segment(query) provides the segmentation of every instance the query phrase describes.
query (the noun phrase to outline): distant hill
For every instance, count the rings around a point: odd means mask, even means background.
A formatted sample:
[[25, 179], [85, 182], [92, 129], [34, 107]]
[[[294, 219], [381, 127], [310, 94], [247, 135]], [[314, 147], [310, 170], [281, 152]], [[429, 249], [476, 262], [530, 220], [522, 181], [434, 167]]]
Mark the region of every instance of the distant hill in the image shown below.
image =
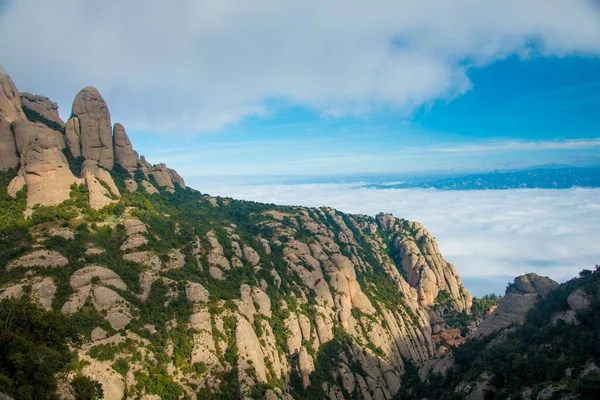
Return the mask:
[[384, 189], [430, 188], [442, 190], [499, 190], [525, 188], [560, 189], [566, 189], [574, 187], [584, 187], [589, 188], [600, 187], [600, 166], [587, 167], [553, 166], [552, 167], [530, 168], [524, 170], [508, 171], [492, 171], [492, 172], [440, 178], [432, 177], [428, 179], [421, 178], [393, 184], [370, 184], [365, 187]]

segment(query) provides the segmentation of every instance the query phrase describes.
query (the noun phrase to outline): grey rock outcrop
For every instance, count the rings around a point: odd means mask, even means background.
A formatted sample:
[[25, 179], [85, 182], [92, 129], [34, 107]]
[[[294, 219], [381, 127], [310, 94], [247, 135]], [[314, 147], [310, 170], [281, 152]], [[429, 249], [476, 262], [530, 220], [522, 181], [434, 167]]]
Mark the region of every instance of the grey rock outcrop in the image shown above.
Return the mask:
[[113, 130], [113, 132], [115, 163], [119, 164], [128, 171], [132, 172], [137, 169], [139, 161], [139, 156], [137, 152], [133, 150], [133, 148], [128, 136], [123, 126], [119, 123], [115, 123]]
[[534, 273], [520, 276], [515, 279], [514, 283], [507, 288], [506, 294], [500, 301], [497, 307], [491, 315], [482, 322], [473, 336], [479, 338], [487, 336], [513, 324], [521, 325], [525, 322], [527, 314], [531, 308], [535, 305], [539, 298], [545, 298], [550, 292], [558, 287], [558, 283], [546, 277], [541, 277]]
[[30, 121], [35, 121], [40, 122], [49, 127], [56, 130], [64, 130], [65, 124], [60, 117], [58, 111], [58, 104], [43, 96], [36, 95], [26, 92], [20, 92], [20, 99], [22, 107], [25, 114]]
[[114, 162], [114, 156], [112, 130], [110, 114], [106, 104], [104, 100], [96, 88], [89, 86], [80, 91], [77, 95], [73, 103], [72, 110], [72, 115], [79, 119], [80, 136], [81, 154], [84, 158], [97, 161], [99, 165], [109, 170], [113, 168]]

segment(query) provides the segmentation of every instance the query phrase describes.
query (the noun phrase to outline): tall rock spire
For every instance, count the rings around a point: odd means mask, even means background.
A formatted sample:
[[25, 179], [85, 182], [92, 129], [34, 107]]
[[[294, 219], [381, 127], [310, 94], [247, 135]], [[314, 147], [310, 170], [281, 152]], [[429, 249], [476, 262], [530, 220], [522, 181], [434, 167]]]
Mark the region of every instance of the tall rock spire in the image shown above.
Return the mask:
[[138, 165], [139, 159], [138, 153], [133, 150], [131, 143], [122, 124], [116, 122], [113, 129], [114, 137], [113, 135], [114, 145], [115, 163], [119, 164], [128, 171], [132, 172], [136, 170]]
[[[73, 103], [72, 110], [72, 120], [75, 116], [79, 121], [79, 135], [81, 154], [85, 159], [93, 160], [97, 161], [99, 165], [107, 169], [112, 169], [114, 164], [114, 156], [112, 130], [110, 114], [106, 104], [104, 100], [96, 88], [89, 86], [81, 90], [77, 95]], [[76, 147], [72, 141], [75, 137], [70, 136], [68, 145], [70, 149]], [[76, 132], [76, 126], [72, 127]]]

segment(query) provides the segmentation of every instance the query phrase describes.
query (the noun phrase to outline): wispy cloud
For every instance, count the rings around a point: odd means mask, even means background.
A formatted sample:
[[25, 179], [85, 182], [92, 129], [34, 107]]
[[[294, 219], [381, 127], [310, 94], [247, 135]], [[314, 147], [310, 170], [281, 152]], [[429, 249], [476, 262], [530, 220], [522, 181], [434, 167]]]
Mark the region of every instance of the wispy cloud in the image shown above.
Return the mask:
[[478, 153], [491, 152], [514, 151], [560, 150], [587, 149], [600, 147], [600, 138], [591, 139], [540, 141], [519, 141], [515, 140], [503, 141], [493, 141], [476, 144], [450, 145], [446, 147], [418, 148], [413, 148], [406, 150], [410, 152], [424, 152], [457, 153]]
[[346, 212], [374, 215], [380, 211], [390, 212], [399, 217], [421, 222], [435, 236], [446, 259], [454, 264], [472, 292], [478, 295], [502, 290], [507, 282], [519, 274], [534, 272], [562, 281], [576, 275], [581, 269], [593, 267], [595, 263], [600, 263], [600, 189], [481, 191], [392, 190], [381, 190], [361, 188], [354, 185], [334, 184], [245, 186], [232, 184], [223, 185], [198, 182], [195, 186], [204, 192], [269, 203], [314, 206], [329, 205]]
[[[535, 56], [600, 55], [600, 11], [595, 0], [527, 0], [456, 1], [384, 0], [374, 2], [338, 0], [324, 1], [265, 0], [258, 3], [241, 0], [205, 1], [180, 1], [176, 5], [160, 0], [132, 0], [125, 2], [83, 2], [79, 0], [18, 0], [0, 7], [0, 46], [5, 66], [21, 89], [43, 93], [59, 103], [65, 117], [76, 91], [90, 84], [98, 87], [109, 103], [113, 116], [130, 129], [152, 129], [179, 133], [217, 130], [248, 117], [269, 115], [272, 99], [307, 107], [322, 115], [343, 116], [391, 109], [403, 115], [431, 101], [452, 99], [470, 90], [469, 69], [485, 66], [514, 54], [525, 58]], [[56, 43], [70, 50], [68, 57], [56, 49]], [[33, 23], [37, 29], [21, 29]], [[43, 60], [45, 68], [39, 69], [39, 60]]]

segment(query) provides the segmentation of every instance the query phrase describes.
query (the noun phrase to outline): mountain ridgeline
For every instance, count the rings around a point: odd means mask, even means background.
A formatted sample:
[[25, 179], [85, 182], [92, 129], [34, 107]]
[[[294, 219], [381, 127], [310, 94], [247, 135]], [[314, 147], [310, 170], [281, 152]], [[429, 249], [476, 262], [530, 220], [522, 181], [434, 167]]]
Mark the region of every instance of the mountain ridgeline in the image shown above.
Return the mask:
[[[329, 398], [391, 398], [398, 392], [407, 362], [418, 364], [437, 355], [431, 324], [437, 299], [443, 298], [446, 309], [465, 314], [471, 309], [471, 296], [463, 286], [453, 266], [443, 259], [432, 236], [419, 224], [382, 214], [375, 217], [345, 214], [329, 208], [285, 207], [206, 196], [187, 187], [177, 173], [163, 164], [151, 165], [134, 151], [122, 125], [112, 124], [108, 107], [96, 89], [87, 86], [75, 97], [70, 120], [61, 122], [56, 105], [43, 96], [21, 95], [7, 75], [3, 75], [0, 101], [2, 178], [1, 299], [27, 298], [46, 310], [68, 317], [81, 340], [71, 343], [77, 352], [73, 361], [57, 367], [57, 388], [46, 395], [77, 396], [72, 379], [88, 376], [101, 385], [105, 399], [137, 398]], [[24, 389], [18, 364], [10, 357], [2, 361], [0, 390], [18, 398], [41, 398]], [[17, 307], [6, 302], [4, 310]]]
[[[29, 399], [271, 399], [379, 399], [437, 397], [484, 399], [484, 390], [471, 382], [484, 374], [487, 389], [503, 387], [496, 370], [467, 369], [468, 359], [485, 355], [485, 346], [526, 321], [526, 313], [557, 290], [558, 284], [534, 274], [518, 278], [489, 318], [485, 318], [471, 340], [457, 351], [497, 299], [472, 299], [452, 265], [444, 260], [433, 237], [420, 224], [384, 214], [373, 216], [346, 214], [330, 208], [287, 207], [210, 196], [186, 187], [181, 177], [163, 164], [152, 165], [135, 152], [122, 124], [112, 124], [108, 107], [97, 90], [87, 86], [75, 98], [68, 122], [61, 121], [57, 105], [45, 97], [19, 92], [8, 75], [0, 73], [0, 325], [0, 398]], [[561, 303], [561, 327], [569, 324], [587, 328], [584, 317]], [[554, 375], [534, 385], [525, 382], [535, 395], [558, 378]], [[581, 367], [574, 367], [571, 377], [582, 377]], [[585, 365], [595, 365], [594, 354]], [[519, 385], [511, 381], [511, 394]], [[580, 393], [572, 386], [564, 391]]]

